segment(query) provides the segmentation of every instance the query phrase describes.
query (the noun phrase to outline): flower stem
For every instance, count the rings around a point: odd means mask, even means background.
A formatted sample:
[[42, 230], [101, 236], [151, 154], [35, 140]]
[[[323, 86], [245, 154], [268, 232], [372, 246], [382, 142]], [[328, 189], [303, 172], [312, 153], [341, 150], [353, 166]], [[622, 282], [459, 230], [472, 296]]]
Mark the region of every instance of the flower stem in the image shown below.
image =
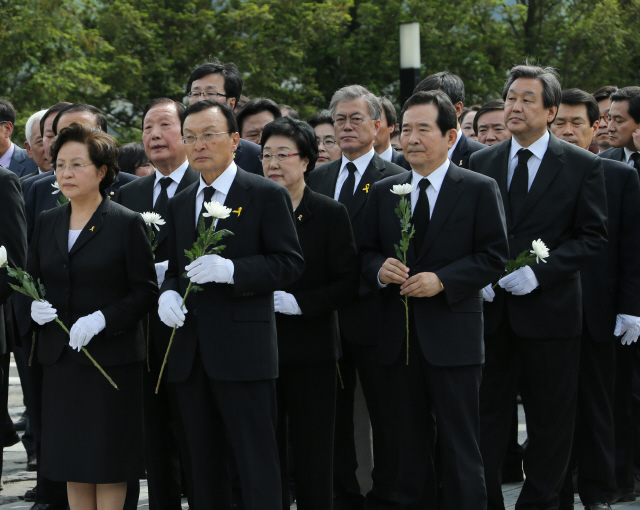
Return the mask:
[[406, 317], [406, 346], [407, 350], [406, 357], [406, 365], [410, 364], [409, 363], [409, 313], [408, 300], [408, 296], [405, 296], [404, 301]]
[[[177, 326], [174, 326], [164, 358], [161, 368], [155, 392], [157, 395], [158, 393], [162, 376], [165, 366], [167, 362], [169, 353], [171, 348], [174, 337], [176, 332]], [[190, 291], [192, 286], [192, 282], [190, 282], [187, 288], [181, 304], [181, 309], [183, 309], [188, 295]]]
[[28, 366], [30, 367], [32, 364], [32, 362], [34, 354], [36, 342], [36, 333], [37, 332], [33, 331], [32, 336], [32, 344], [31, 349]]

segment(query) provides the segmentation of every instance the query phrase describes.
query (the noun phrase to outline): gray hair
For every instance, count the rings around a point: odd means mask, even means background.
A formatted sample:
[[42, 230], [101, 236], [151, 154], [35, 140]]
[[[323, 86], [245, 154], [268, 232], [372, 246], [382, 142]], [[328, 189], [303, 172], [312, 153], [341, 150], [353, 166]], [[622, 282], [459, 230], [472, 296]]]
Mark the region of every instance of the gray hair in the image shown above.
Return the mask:
[[330, 113], [332, 118], [335, 118], [335, 111], [337, 103], [355, 100], [355, 99], [364, 98], [368, 105], [369, 113], [373, 120], [380, 120], [381, 118], [382, 106], [378, 98], [364, 87], [360, 85], [351, 85], [342, 88], [335, 92], [330, 103]]
[[558, 79], [558, 75], [555, 69], [551, 67], [543, 67], [532, 65], [526, 60], [523, 65], [514, 66], [510, 71], [509, 75], [502, 94], [503, 100], [506, 100], [507, 95], [510, 88], [514, 81], [520, 78], [537, 79], [542, 83], [543, 89], [542, 95], [544, 107], [549, 108], [560, 105], [562, 98], [562, 89]]
[[33, 132], [33, 128], [34, 124], [38, 126], [38, 130], [39, 128], [40, 120], [48, 110], [44, 109], [32, 114], [26, 123], [25, 130], [25, 137], [27, 142], [31, 144], [31, 136]]

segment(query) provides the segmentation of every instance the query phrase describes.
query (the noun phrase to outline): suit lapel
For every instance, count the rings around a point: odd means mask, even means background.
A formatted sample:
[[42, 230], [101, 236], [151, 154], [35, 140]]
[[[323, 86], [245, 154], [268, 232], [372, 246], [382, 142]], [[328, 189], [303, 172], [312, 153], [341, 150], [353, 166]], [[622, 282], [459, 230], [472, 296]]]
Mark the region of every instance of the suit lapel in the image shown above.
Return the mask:
[[294, 213], [296, 226], [298, 228], [306, 223], [312, 216], [312, 212], [314, 201], [314, 193], [309, 187], [305, 187], [303, 198]]
[[469, 150], [467, 142], [466, 137], [461, 133], [458, 143], [451, 156], [451, 162], [457, 166], [462, 166], [463, 161]]
[[153, 196], [154, 186], [156, 178], [155, 173], [150, 175], [152, 178], [144, 180], [141, 184], [140, 195], [143, 202], [142, 205], [142, 211], [145, 212], [149, 211], [153, 211]]
[[374, 155], [363, 175], [355, 191], [353, 198], [350, 203], [348, 208], [348, 212], [351, 220], [353, 220], [356, 215], [365, 204], [367, 200], [369, 192], [374, 183], [384, 178], [384, 176], [380, 170], [384, 168], [384, 164], [379, 156]]
[[61, 214], [58, 215], [54, 233], [56, 241], [65, 261], [68, 262], [69, 258], [69, 253], [68, 244], [70, 213], [71, 209], [69, 203], [60, 206], [60, 210]]
[[461, 183], [462, 177], [460, 170], [457, 166], [450, 164], [450, 165], [439, 192], [423, 245], [417, 258], [417, 262], [425, 255], [442, 228], [450, 214], [456, 206], [458, 200], [464, 189]]
[[325, 177], [316, 181], [317, 184], [314, 190], [316, 192], [332, 198], [335, 196], [335, 191], [340, 168], [341, 168], [341, 159], [325, 164], [327, 168], [323, 169], [324, 176]]
[[497, 169], [497, 174], [491, 175], [497, 182], [503, 202], [507, 226], [511, 228], [512, 220], [508, 195], [508, 180], [509, 157], [511, 146], [511, 141], [501, 144], [494, 156], [494, 162], [492, 166]]
[[[174, 194], [174, 196], [185, 189], [191, 184], [197, 180], [200, 174], [189, 166], [188, 166]], [[168, 231], [165, 224], [165, 226], [161, 226], [156, 238], [156, 245], [158, 246], [168, 237]], [[153, 197], [153, 186], [155, 182], [155, 178], [149, 182], [151, 182], [151, 189], [149, 193], [145, 188], [143, 195], [151, 197], [151, 204]], [[192, 216], [195, 218], [195, 210]], [[147, 210], [153, 210], [152, 209], [145, 209]]]
[[216, 230], [226, 229], [232, 232], [236, 224], [243, 218], [246, 211], [250, 204], [252, 197], [245, 191], [253, 187], [247, 178], [247, 173], [238, 167], [237, 173], [231, 186], [225, 201], [224, 205], [231, 208], [232, 212], [230, 216], [223, 220], [219, 220], [216, 227]]
[[90, 239], [94, 238], [103, 226], [103, 216], [108, 213], [110, 202], [109, 198], [105, 198], [96, 210], [89, 221], [82, 230], [78, 238], [69, 252], [69, 257], [70, 257], [85, 245]]
[[563, 151], [560, 141], [554, 135], [550, 135], [549, 144], [548, 148], [544, 156], [518, 217], [512, 219], [512, 227], [515, 227], [528, 213], [541, 197], [554, 179], [561, 168], [564, 162], [562, 157]]

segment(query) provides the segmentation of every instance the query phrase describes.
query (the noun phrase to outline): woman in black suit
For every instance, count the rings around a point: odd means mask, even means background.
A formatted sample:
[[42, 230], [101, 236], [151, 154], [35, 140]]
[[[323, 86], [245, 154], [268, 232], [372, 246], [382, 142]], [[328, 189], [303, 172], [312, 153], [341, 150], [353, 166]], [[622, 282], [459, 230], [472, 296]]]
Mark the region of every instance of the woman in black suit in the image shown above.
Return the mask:
[[357, 255], [348, 213], [343, 205], [306, 187], [305, 178], [313, 169], [318, 156], [315, 132], [308, 124], [284, 116], [266, 125], [261, 139], [264, 176], [288, 188], [292, 200], [298, 237], [305, 259], [305, 270], [298, 281], [274, 294], [279, 355], [278, 404], [278, 435], [283, 485], [283, 508], [289, 509], [287, 436], [290, 440], [293, 455], [297, 506], [299, 510], [332, 508], [333, 447], [336, 389], [336, 362], [338, 357], [339, 341], [336, 309], [356, 295], [359, 278]]
[[[146, 350], [140, 319], [155, 308], [158, 292], [151, 248], [141, 216], [105, 198], [105, 191], [115, 180], [117, 173], [117, 143], [112, 137], [97, 129], [75, 123], [61, 131], [51, 147], [51, 154], [60, 190], [71, 202], [41, 214], [38, 218], [29, 251], [28, 271], [44, 284], [48, 302], [32, 302], [32, 319], [41, 326], [38, 345], [38, 359], [43, 364], [42, 441], [41, 468], [46, 479], [66, 482], [71, 509], [95, 509], [122, 510], [128, 482], [144, 476], [142, 404], [142, 369]], [[116, 391], [81, 350], [83, 346], [119, 386]], [[70, 330], [70, 336], [54, 321], [57, 316]]]

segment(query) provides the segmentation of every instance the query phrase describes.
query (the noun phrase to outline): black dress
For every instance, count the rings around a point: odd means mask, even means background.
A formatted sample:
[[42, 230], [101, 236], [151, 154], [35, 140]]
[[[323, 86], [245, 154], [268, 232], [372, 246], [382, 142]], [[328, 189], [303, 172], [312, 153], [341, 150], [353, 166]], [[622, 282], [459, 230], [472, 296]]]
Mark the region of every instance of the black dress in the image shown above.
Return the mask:
[[42, 443], [41, 468], [45, 477], [52, 480], [88, 483], [117, 483], [144, 477], [142, 394], [142, 373], [145, 354], [145, 339], [140, 321], [147, 313], [155, 311], [158, 293], [152, 254], [142, 217], [105, 198], [69, 251], [68, 244], [70, 204], [44, 212], [38, 218], [30, 248], [28, 268], [34, 279], [40, 278], [46, 290], [46, 299], [56, 308], [58, 317], [69, 330], [78, 319], [99, 310], [105, 317], [106, 328], [85, 347], [119, 387], [115, 390], [84, 353], [69, 348], [69, 337], [55, 320], [39, 328], [38, 357], [43, 366]]

